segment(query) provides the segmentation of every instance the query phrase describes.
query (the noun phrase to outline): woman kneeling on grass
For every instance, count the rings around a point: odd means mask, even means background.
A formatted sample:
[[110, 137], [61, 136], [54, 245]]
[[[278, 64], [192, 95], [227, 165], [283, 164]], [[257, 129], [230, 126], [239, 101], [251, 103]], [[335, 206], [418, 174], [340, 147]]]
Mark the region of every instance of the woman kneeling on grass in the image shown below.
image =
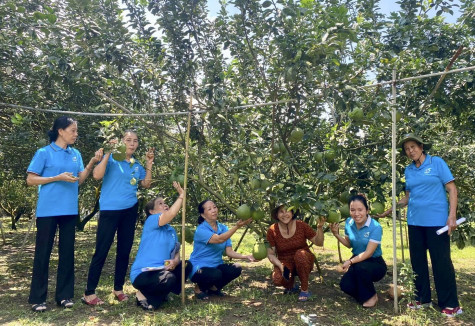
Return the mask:
[[239, 264], [225, 264], [223, 261], [223, 252], [230, 258], [246, 260], [252, 262], [256, 261], [252, 255], [243, 255], [236, 252], [232, 249], [231, 236], [241, 227], [252, 222], [251, 218], [245, 221], [240, 220], [230, 229], [217, 221], [218, 215], [218, 209], [213, 201], [209, 200], [205, 200], [198, 205], [198, 210], [200, 214], [198, 218], [198, 226], [194, 235], [194, 248], [189, 260], [192, 265], [191, 277], [191, 281], [196, 283], [195, 290], [195, 298], [202, 300], [209, 300], [209, 295], [225, 296], [221, 289], [233, 280], [240, 276], [242, 268]]
[[172, 182], [179, 195], [174, 204], [170, 207], [164, 203], [163, 197], [157, 197], [146, 204], [145, 211], [147, 218], [144, 224], [140, 245], [134, 262], [131, 268], [130, 279], [134, 287], [138, 290], [136, 294], [136, 304], [145, 310], [158, 309], [165, 300], [170, 292], [177, 294], [181, 293], [181, 270], [182, 272], [179, 249], [180, 247], [175, 229], [168, 224], [177, 214], [181, 207], [183, 200], [184, 192], [179, 183]]
[[302, 302], [307, 301], [310, 295], [308, 288], [309, 275], [313, 268], [315, 257], [310, 251], [307, 242], [309, 240], [318, 246], [322, 246], [324, 241], [323, 229], [324, 219], [320, 220], [317, 227], [317, 231], [314, 231], [309, 225], [302, 221], [296, 220], [299, 211], [288, 210], [285, 205], [280, 205], [272, 210], [271, 214], [272, 218], [278, 221], [269, 228], [267, 232], [267, 239], [270, 245], [268, 249], [268, 259], [274, 266], [272, 277], [274, 284], [278, 286], [284, 286], [284, 293], [290, 293], [298, 291], [298, 286], [294, 288], [295, 276], [299, 277], [301, 284], [301, 290], [298, 300]]
[[378, 297], [373, 283], [382, 279], [386, 273], [387, 267], [382, 257], [381, 245], [382, 233], [382, 226], [368, 215], [369, 207], [366, 199], [363, 195], [359, 194], [349, 198], [350, 217], [345, 221], [345, 237], [339, 236], [339, 223], [331, 223], [331, 230], [335, 237], [345, 246], [352, 249], [353, 256], [348, 260], [344, 262], [342, 267], [345, 272], [340, 282], [340, 288], [346, 293], [352, 296], [366, 308], [374, 307], [378, 301]]

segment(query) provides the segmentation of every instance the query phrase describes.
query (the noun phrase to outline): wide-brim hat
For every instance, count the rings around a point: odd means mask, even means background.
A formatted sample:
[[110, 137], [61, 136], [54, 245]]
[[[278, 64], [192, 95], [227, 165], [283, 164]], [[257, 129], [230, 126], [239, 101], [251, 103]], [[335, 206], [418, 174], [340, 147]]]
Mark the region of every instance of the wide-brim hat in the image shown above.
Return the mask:
[[424, 142], [420, 137], [413, 133], [407, 133], [409, 134], [405, 134], [399, 143], [399, 148], [400, 146], [403, 155], [406, 155], [404, 148], [404, 143], [408, 141], [414, 141], [423, 145], [423, 150], [429, 150], [432, 146], [432, 144], [428, 142]]

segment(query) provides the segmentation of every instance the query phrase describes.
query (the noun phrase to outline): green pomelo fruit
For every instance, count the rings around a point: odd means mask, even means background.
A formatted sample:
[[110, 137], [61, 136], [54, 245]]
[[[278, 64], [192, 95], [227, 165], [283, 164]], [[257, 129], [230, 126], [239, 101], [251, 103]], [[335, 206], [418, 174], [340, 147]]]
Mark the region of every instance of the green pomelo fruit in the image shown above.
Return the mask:
[[184, 175], [179, 175], [177, 176], [176, 177], [176, 181], [180, 183], [181, 186], [184, 186], [184, 182], [185, 178]]
[[287, 150], [285, 146], [281, 141], [279, 144], [279, 149], [281, 154], [283, 154], [287, 152]]
[[377, 215], [383, 213], [384, 211], [384, 205], [382, 203], [378, 202], [373, 202], [371, 206], [371, 214]]
[[250, 182], [250, 187], [253, 189], [257, 189], [261, 187], [261, 181], [258, 179], [252, 179]]
[[251, 217], [251, 211], [250, 207], [246, 204], [242, 204], [244, 205], [239, 206], [236, 212], [237, 217], [242, 220], [245, 220]]
[[271, 182], [270, 182], [267, 180], [262, 180], [260, 184], [260, 188], [263, 190], [267, 190], [268, 188], [272, 186]]
[[177, 176], [173, 173], [171, 174], [169, 179], [172, 184], [175, 180], [176, 181]]
[[350, 215], [350, 211], [348, 205], [347, 206], [346, 204], [339, 208], [339, 212], [340, 211], [342, 217], [345, 218], [349, 217]]
[[187, 226], [185, 226], [185, 240], [188, 244], [192, 244], [193, 243], [194, 235], [194, 230]]
[[280, 152], [280, 148], [279, 143], [275, 142], [272, 148], [272, 153], [274, 154], [278, 154]]
[[260, 210], [256, 210], [252, 212], [251, 217], [252, 217], [254, 221], [262, 221], [264, 219], [265, 215], [264, 211]]
[[363, 119], [364, 118], [364, 114], [363, 109], [359, 108], [356, 108], [350, 112], [349, 115], [350, 118], [355, 121], [359, 121]]
[[299, 128], [297, 128], [293, 130], [290, 135], [290, 141], [296, 143], [300, 142], [303, 138], [304, 134], [303, 130]]
[[345, 191], [341, 193], [339, 197], [340, 202], [341, 202], [346, 205], [347, 204], [349, 199], [351, 195], [348, 191]]
[[327, 222], [330, 223], [337, 223], [339, 222], [341, 218], [341, 212], [335, 209], [331, 209], [333, 210], [330, 210], [328, 215]]
[[317, 163], [321, 163], [323, 160], [324, 155], [323, 152], [318, 152], [314, 154], [314, 159]]
[[266, 258], [267, 256], [267, 249], [264, 243], [256, 243], [253, 248], [252, 254], [255, 259], [257, 260], [261, 260]]
[[324, 156], [327, 161], [331, 161], [332, 160], [336, 157], [336, 153], [335, 150], [331, 149], [328, 150], [324, 152]]

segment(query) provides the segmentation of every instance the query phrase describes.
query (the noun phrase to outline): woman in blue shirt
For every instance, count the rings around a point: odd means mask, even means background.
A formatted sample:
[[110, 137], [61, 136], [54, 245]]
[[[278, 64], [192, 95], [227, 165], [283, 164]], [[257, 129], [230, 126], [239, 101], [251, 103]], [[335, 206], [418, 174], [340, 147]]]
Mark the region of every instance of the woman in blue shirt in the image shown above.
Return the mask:
[[382, 233], [382, 226], [368, 215], [369, 209], [366, 198], [363, 195], [359, 194], [350, 198], [348, 203], [351, 217], [348, 218], [345, 223], [345, 237], [339, 236], [339, 227], [338, 223], [331, 223], [331, 230], [334, 236], [345, 246], [352, 249], [353, 254], [351, 258], [343, 263], [342, 267], [345, 272], [340, 282], [340, 289], [353, 297], [366, 308], [374, 307], [378, 301], [378, 297], [373, 283], [382, 279], [386, 273], [387, 267], [382, 257], [381, 245]]
[[[408, 205], [407, 216], [409, 247], [412, 267], [415, 274], [415, 302], [408, 304], [410, 309], [417, 309], [431, 305], [431, 294], [428, 267], [427, 251], [429, 251], [437, 294], [439, 306], [445, 316], [452, 317], [462, 313], [458, 300], [454, 268], [450, 256], [450, 235], [457, 227], [456, 221], [457, 191], [452, 174], [446, 163], [442, 158], [429, 155], [425, 151], [431, 149], [431, 144], [425, 142], [419, 137], [411, 133], [404, 136], [400, 143], [402, 153], [413, 161], [405, 168], [406, 190], [405, 195], [398, 203], [399, 208]], [[435, 232], [446, 224], [449, 231], [440, 235]], [[392, 208], [380, 215], [384, 217], [391, 213]], [[447, 202], [447, 192], [449, 198]]]
[[154, 156], [154, 151], [151, 147], [146, 154], [146, 170], [133, 156], [139, 145], [136, 131], [127, 130], [124, 134], [122, 141], [126, 147], [126, 159], [117, 162], [110, 153], [106, 153], [99, 164], [94, 168], [93, 177], [97, 180], [103, 179], [100, 198], [100, 216], [97, 229], [95, 253], [92, 258], [89, 270], [86, 290], [82, 301], [89, 305], [96, 305], [105, 303], [95, 294], [103, 266], [117, 231], [117, 248], [115, 268], [113, 293], [120, 302], [128, 300], [128, 296], [122, 292], [128, 266], [130, 253], [134, 239], [135, 225], [138, 214], [137, 188], [140, 180], [140, 185], [145, 188], [150, 187], [152, 178], [151, 172]]
[[134, 262], [131, 267], [130, 278], [133, 286], [138, 290], [136, 294], [136, 304], [146, 310], [158, 309], [170, 292], [177, 294], [181, 293], [181, 277], [180, 244], [178, 241], [175, 229], [169, 225], [172, 219], [176, 216], [182, 205], [184, 192], [179, 183], [172, 182], [179, 195], [174, 204], [170, 207], [165, 203], [163, 197], [157, 197], [146, 204], [145, 211], [147, 218], [144, 224], [140, 245]]
[[256, 261], [252, 255], [244, 255], [237, 253], [233, 250], [230, 238], [238, 229], [252, 221], [251, 218], [245, 221], [240, 220], [230, 229], [217, 221], [218, 215], [218, 209], [214, 202], [210, 200], [205, 200], [198, 205], [198, 210], [200, 214], [198, 218], [198, 226], [194, 235], [194, 248], [189, 260], [192, 266], [191, 277], [191, 281], [196, 283], [195, 290], [195, 298], [202, 300], [208, 300], [210, 295], [225, 296], [220, 290], [231, 281], [240, 276], [242, 268], [239, 264], [225, 264], [222, 257], [224, 252], [230, 258], [246, 260], [252, 262]]
[[59, 230], [57, 283], [55, 298], [57, 304], [65, 308], [73, 307], [74, 281], [74, 252], [75, 226], [78, 215], [78, 185], [82, 184], [89, 174], [96, 162], [100, 161], [103, 149], [99, 149], [84, 169], [81, 153], [69, 145], [74, 144], [78, 136], [78, 129], [77, 122], [69, 117], [63, 116], [55, 120], [52, 128], [48, 133], [51, 143], [36, 152], [27, 170], [27, 184], [31, 186], [39, 186], [39, 191], [36, 212], [36, 224], [37, 228], [33, 272], [29, 300], [33, 311], [40, 312], [47, 310], [46, 304], [49, 262], [57, 227]]

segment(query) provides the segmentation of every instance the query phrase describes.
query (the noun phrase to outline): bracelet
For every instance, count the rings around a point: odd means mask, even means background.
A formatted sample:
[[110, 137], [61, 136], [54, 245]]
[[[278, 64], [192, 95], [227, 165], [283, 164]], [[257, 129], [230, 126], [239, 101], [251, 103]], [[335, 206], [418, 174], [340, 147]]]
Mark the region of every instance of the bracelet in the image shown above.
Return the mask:
[[350, 265], [350, 267], [353, 263], [353, 262], [351, 258], [349, 259]]

